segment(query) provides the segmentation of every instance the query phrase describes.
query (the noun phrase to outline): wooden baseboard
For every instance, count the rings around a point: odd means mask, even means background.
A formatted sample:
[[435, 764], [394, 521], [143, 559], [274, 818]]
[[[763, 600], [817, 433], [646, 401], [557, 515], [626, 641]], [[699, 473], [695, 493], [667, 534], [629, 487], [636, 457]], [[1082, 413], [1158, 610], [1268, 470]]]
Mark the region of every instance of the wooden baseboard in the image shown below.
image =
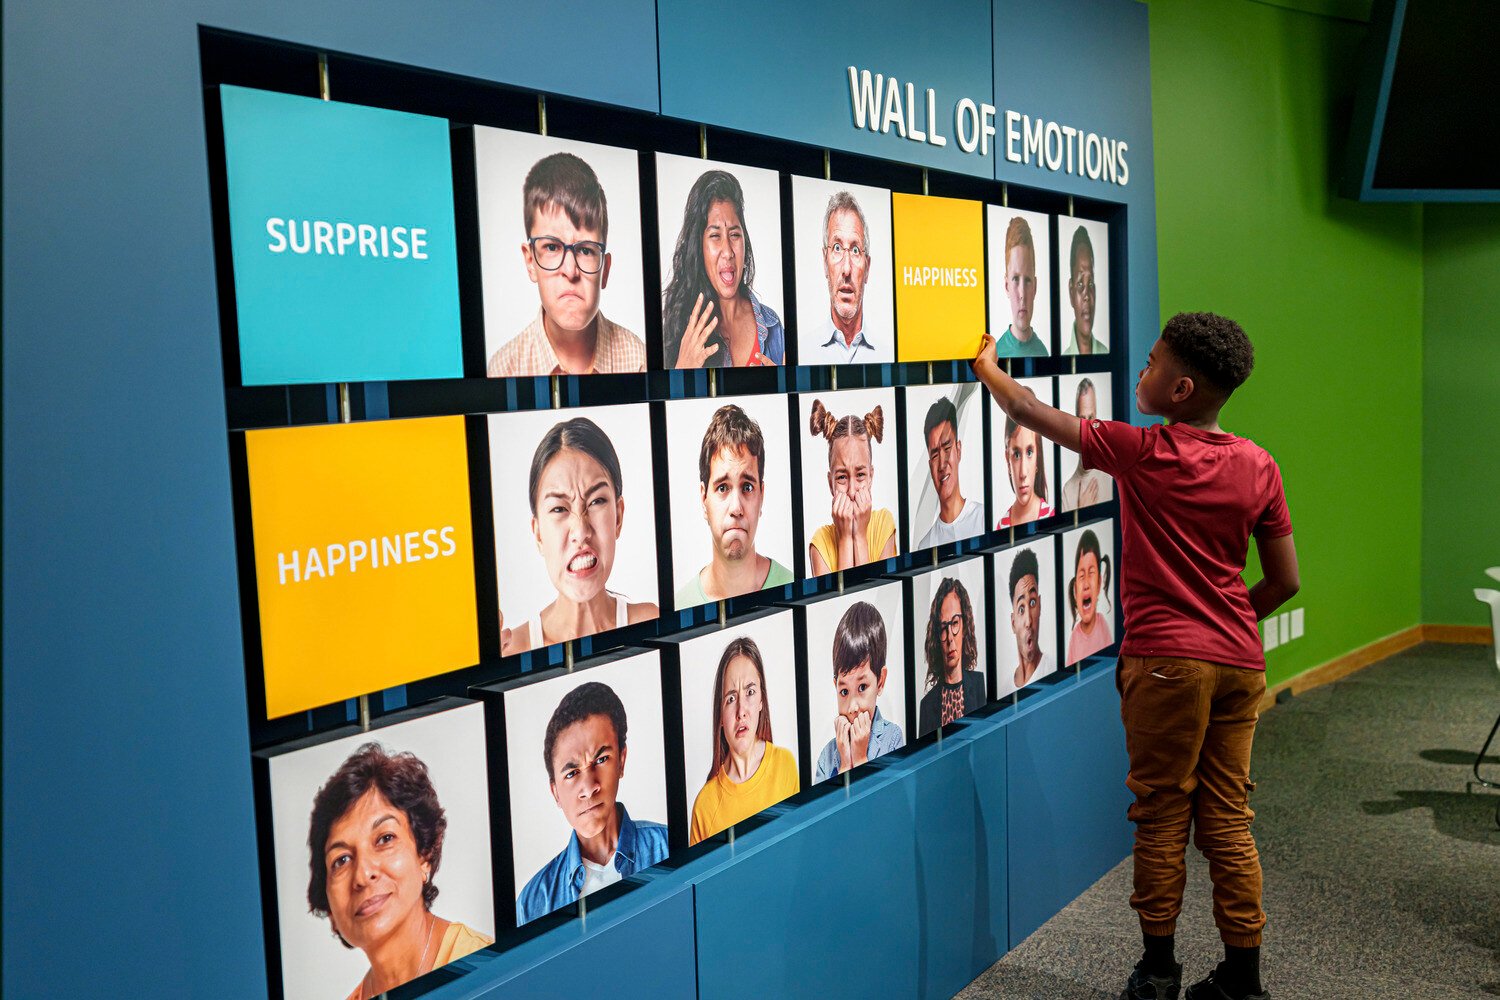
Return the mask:
[[1442, 642], [1487, 645], [1492, 642], [1492, 629], [1481, 626], [1424, 624], [1414, 626], [1366, 645], [1304, 672], [1267, 690], [1259, 708], [1263, 712], [1274, 704], [1277, 695], [1286, 689], [1298, 694], [1340, 679], [1383, 659], [1423, 642]]

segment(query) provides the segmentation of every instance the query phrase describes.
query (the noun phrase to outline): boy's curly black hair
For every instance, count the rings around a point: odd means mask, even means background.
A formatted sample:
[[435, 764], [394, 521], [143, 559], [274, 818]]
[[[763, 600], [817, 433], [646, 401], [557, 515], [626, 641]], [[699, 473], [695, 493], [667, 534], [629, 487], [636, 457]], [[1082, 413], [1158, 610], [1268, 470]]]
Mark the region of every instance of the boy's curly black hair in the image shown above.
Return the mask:
[[1178, 360], [1209, 384], [1210, 388], [1227, 397], [1248, 379], [1254, 367], [1254, 349], [1248, 337], [1237, 322], [1210, 312], [1183, 312], [1175, 315], [1166, 323], [1161, 335], [1162, 342]]

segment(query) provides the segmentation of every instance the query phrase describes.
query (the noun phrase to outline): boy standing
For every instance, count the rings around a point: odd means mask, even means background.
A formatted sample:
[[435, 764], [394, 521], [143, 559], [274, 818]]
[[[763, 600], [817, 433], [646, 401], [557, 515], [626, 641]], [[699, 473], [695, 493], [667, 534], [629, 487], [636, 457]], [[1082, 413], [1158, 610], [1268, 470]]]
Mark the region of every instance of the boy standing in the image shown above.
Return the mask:
[[[1079, 419], [1045, 405], [998, 368], [992, 339], [986, 337], [973, 368], [1012, 419], [1081, 454], [1083, 464], [1114, 476], [1119, 489], [1123, 543], [1121, 590], [1126, 632], [1117, 673], [1130, 767], [1127, 784], [1137, 797], [1128, 814], [1136, 825], [1133, 905], [1141, 922], [1145, 951], [1121, 994], [1125, 1000], [1177, 1000], [1182, 979], [1173, 940], [1185, 879], [1184, 855], [1190, 826], [1196, 827], [1195, 842], [1210, 862], [1215, 915], [1227, 956], [1206, 978], [1187, 989], [1188, 1000], [1269, 1000], [1259, 981], [1262, 870], [1249, 825], [1249, 755], [1264, 684], [1264, 659], [1256, 624], [1299, 590], [1297, 562], [1279, 468], [1254, 442], [1221, 431], [1219, 410], [1253, 370], [1253, 347], [1237, 323], [1210, 313], [1182, 313], [1168, 321], [1134, 390], [1139, 412], [1168, 418], [1169, 424], [1140, 428], [1117, 422]], [[1241, 576], [1250, 537], [1255, 538], [1265, 578], [1248, 589]]]
[[607, 249], [608, 219], [606, 196], [592, 167], [572, 153], [559, 152], [540, 159], [528, 172], [523, 185], [523, 215], [527, 238], [520, 248], [529, 279], [537, 285], [541, 307], [535, 319], [522, 332], [499, 348], [488, 361], [488, 377], [545, 376], [556, 374], [602, 374], [645, 371], [645, 345], [639, 336], [607, 319], [600, 310], [600, 293], [608, 284], [611, 256]]

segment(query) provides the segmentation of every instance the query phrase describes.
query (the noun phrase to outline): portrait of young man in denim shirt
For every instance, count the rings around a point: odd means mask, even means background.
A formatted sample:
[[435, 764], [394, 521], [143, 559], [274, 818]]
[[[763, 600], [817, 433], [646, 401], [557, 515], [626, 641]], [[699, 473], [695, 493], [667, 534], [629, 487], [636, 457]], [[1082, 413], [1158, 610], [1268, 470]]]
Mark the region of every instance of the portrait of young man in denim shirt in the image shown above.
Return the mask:
[[627, 722], [624, 706], [616, 693], [606, 684], [589, 681], [570, 692], [560, 701], [547, 726], [543, 751], [551, 793], [573, 830], [566, 847], [528, 881], [516, 900], [517, 925], [526, 923], [663, 860], [668, 854], [668, 829], [664, 824], [631, 818], [623, 803], [617, 801], [620, 780], [624, 775], [627, 752]]

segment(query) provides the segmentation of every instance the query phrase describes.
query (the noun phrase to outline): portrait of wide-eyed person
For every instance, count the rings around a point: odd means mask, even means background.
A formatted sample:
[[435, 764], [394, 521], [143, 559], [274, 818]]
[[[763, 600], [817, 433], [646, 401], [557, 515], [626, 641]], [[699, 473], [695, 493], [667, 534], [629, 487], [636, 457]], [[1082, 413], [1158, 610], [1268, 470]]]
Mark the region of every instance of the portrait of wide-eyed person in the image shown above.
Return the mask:
[[647, 357], [642, 335], [645, 320], [638, 156], [633, 150], [480, 126], [473, 127], [484, 309], [486, 374], [490, 377], [602, 374], [646, 371]]
[[594, 667], [584, 663], [572, 672], [558, 673], [505, 690], [504, 699], [516, 922], [520, 926], [661, 862], [669, 853], [667, 793], [659, 653], [651, 651], [616, 656]]
[[807, 646], [805, 664], [813, 762], [813, 782], [817, 784], [853, 770], [906, 744], [906, 700], [904, 679], [906, 629], [901, 581], [888, 581], [863, 586], [805, 604]]
[[1067, 620], [1066, 664], [1071, 666], [1108, 648], [1115, 640], [1113, 594], [1114, 571], [1113, 548], [1113, 521], [1102, 521], [1064, 533], [1061, 537], [1064, 571], [1063, 590], [1068, 612]]
[[1058, 217], [1059, 260], [1057, 278], [1059, 282], [1062, 326], [1061, 331], [1062, 355], [1104, 354], [1109, 351], [1110, 330], [1109, 257], [1109, 227], [1105, 223], [1063, 216]]
[[649, 409], [647, 403], [626, 405], [491, 414], [488, 420], [502, 655], [510, 655], [658, 618], [655, 512]]
[[891, 248], [891, 194], [889, 190], [793, 175], [792, 187], [797, 320], [794, 354], [798, 365], [838, 365], [889, 363], [895, 360], [893, 264]]
[[988, 205], [987, 212], [989, 271], [990, 330], [1003, 331], [996, 335], [996, 352], [998, 357], [1043, 357], [1052, 353], [1050, 221], [1046, 214]]
[[[1058, 457], [1058, 469], [1060, 510], [1068, 512], [1111, 501], [1114, 497], [1113, 478], [1103, 472], [1083, 466], [1079, 453], [1060, 447]], [[1106, 373], [1092, 375], [1073, 375], [1059, 377], [1059, 408], [1084, 420], [1113, 420], [1110, 379]]]
[[895, 389], [884, 388], [801, 394], [798, 398], [800, 418], [804, 544], [808, 579], [884, 560], [900, 554], [895, 513], [898, 509], [899, 481], [894, 425]]
[[792, 610], [756, 614], [722, 628], [704, 629], [673, 643], [682, 693], [682, 748], [690, 845], [699, 843], [800, 791], [798, 731], [797, 661]]
[[494, 943], [495, 928], [483, 706], [458, 699], [447, 699], [428, 708], [401, 713], [366, 732], [341, 731], [258, 753], [269, 789], [281, 982], [287, 1000], [322, 998], [367, 1000]]
[[[989, 462], [996, 529], [1003, 529], [1053, 516], [1057, 511], [1055, 479], [1056, 467], [1054, 443], [1011, 419], [991, 397], [991, 439], [994, 452]], [[1034, 392], [1039, 401], [1053, 405], [1054, 380], [1047, 378], [1024, 378], [1016, 380]]]
[[656, 166], [662, 283], [663, 362], [666, 369], [782, 365], [788, 361], [783, 312], [780, 187], [777, 171], [657, 152]]
[[988, 557], [993, 560], [992, 579], [997, 590], [995, 597], [997, 697], [1004, 697], [1055, 672], [1058, 665], [1056, 642], [1057, 624], [1064, 611], [1059, 607], [1055, 576], [1056, 536], [1043, 536], [1035, 541], [995, 552]]
[[673, 400], [666, 403], [669, 509], [671, 521], [674, 607], [679, 610], [763, 590], [775, 590], [793, 582], [792, 486], [788, 413], [784, 395], [772, 395]]
[[911, 551], [918, 551], [984, 534], [989, 526], [985, 504], [983, 421], [984, 394], [977, 382], [952, 385], [910, 386], [899, 391], [904, 395], [906, 418], [905, 440], [909, 521], [906, 529]]
[[948, 564], [912, 578], [914, 619], [910, 624], [915, 642], [914, 689], [917, 693], [917, 737], [924, 736], [982, 707], [988, 700], [988, 640], [985, 611], [988, 606], [984, 562], [976, 557]]

